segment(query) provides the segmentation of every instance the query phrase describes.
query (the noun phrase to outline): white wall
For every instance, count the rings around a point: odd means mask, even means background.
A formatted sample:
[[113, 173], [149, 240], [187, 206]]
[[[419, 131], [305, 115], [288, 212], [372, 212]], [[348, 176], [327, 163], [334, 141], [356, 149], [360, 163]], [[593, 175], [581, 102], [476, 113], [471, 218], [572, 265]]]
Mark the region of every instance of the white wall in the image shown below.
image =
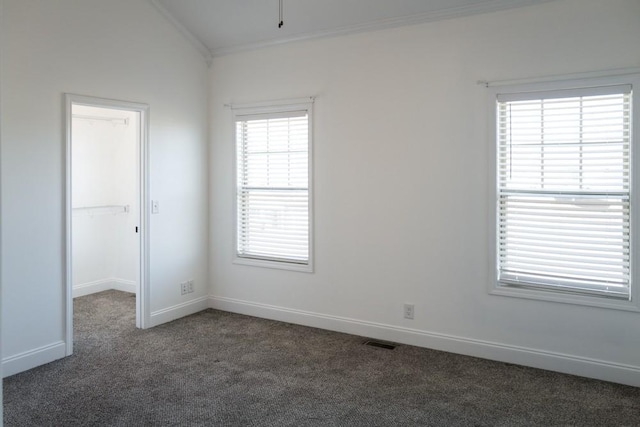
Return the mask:
[[[489, 251], [490, 200], [488, 196], [493, 174], [489, 167], [492, 140], [488, 135], [487, 91], [477, 80], [516, 79], [640, 66], [640, 3], [636, 0], [561, 0], [531, 7], [376, 32], [299, 43], [215, 58], [211, 71], [211, 252], [212, 306], [235, 311], [485, 357], [640, 385], [640, 318], [639, 313], [488, 295], [491, 261]], [[257, 268], [233, 264], [233, 133], [231, 113], [223, 104], [274, 100], [316, 95], [314, 124], [315, 204], [315, 274]], [[415, 303], [415, 321], [401, 317], [404, 302]]]
[[[135, 292], [138, 270], [138, 236], [134, 229], [139, 223], [137, 186], [139, 121], [137, 112], [74, 105], [73, 109], [72, 176], [73, 280], [74, 296], [80, 296], [108, 289], [115, 289]], [[95, 116], [106, 120], [94, 120]], [[109, 118], [117, 119], [109, 122]]]
[[[1, 214], [0, 217], [0, 296], [2, 292], [2, 248], [1, 243], [2, 227]], [[0, 0], [0, 46], [2, 46], [3, 30], [2, 32], [4, 18], [3, 17], [3, 0]], [[3, 203], [2, 200], [2, 167], [0, 161], [0, 212]], [[0, 358], [2, 354], [2, 316], [0, 312]], [[0, 122], [0, 157], [1, 159], [2, 143], [2, 129], [3, 127], [1, 119]], [[3, 97], [1, 84], [0, 86], [0, 119], [2, 115], [2, 99]], [[3, 381], [0, 381], [0, 402], [4, 402], [3, 397]], [[0, 427], [3, 427], [3, 411], [0, 409]], [[2, 363], [0, 363], [0, 378], [3, 378], [3, 370]], [[0, 65], [2, 62], [3, 54], [0, 48]], [[0, 67], [0, 82], [2, 79], [2, 67]], [[1, 311], [1, 301], [0, 303], [0, 309]]]
[[[160, 200], [161, 212], [150, 217], [150, 305], [152, 325], [201, 308], [208, 292], [207, 143], [207, 67], [201, 56], [148, 1], [140, 0], [5, 0], [2, 27], [2, 221], [2, 296], [3, 338], [2, 353], [5, 376], [64, 355], [65, 324], [64, 307], [65, 290], [64, 277], [64, 159], [63, 96], [64, 92], [150, 104], [150, 109], [150, 193], [148, 199]], [[181, 296], [179, 282], [195, 279], [196, 293]]]

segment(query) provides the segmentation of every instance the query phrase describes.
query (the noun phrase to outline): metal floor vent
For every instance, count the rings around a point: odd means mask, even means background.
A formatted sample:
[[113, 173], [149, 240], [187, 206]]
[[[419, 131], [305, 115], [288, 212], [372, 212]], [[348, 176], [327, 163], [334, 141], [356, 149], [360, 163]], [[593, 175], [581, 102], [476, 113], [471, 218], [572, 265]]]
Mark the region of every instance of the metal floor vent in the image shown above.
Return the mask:
[[396, 347], [396, 345], [391, 343], [373, 340], [368, 340], [364, 342], [364, 345], [381, 348], [389, 350], [394, 350]]

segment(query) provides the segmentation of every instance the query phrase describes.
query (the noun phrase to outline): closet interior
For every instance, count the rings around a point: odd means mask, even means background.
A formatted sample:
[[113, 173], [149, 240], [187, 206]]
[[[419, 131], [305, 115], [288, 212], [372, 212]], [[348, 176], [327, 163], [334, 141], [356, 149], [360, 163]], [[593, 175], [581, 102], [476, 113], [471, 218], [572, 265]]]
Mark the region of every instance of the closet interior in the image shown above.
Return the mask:
[[139, 138], [140, 134], [138, 112], [79, 105], [72, 105], [71, 173], [72, 211], [72, 281], [74, 298], [110, 289], [136, 293], [140, 270], [139, 247], [139, 196], [138, 192]]

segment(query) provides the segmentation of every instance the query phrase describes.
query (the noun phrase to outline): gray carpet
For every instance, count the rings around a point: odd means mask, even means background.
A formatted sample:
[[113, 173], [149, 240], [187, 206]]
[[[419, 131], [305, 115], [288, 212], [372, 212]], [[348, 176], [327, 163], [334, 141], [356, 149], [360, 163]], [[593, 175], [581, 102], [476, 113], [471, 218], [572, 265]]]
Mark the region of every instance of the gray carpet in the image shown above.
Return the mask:
[[393, 350], [364, 346], [360, 337], [210, 310], [145, 331], [135, 329], [134, 297], [115, 290], [75, 299], [75, 354], [71, 357], [4, 379], [4, 413], [6, 426], [139, 426], [143, 425], [172, 426], [522, 426], [530, 425], [635, 426], [640, 425], [640, 389], [539, 370], [402, 345]]

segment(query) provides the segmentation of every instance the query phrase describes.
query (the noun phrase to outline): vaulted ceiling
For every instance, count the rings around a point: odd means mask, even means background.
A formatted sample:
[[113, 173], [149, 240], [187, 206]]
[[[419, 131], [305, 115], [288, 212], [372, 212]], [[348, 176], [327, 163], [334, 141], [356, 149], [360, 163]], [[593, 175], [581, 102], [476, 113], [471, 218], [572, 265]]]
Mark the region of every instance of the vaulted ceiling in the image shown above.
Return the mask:
[[476, 14], [546, 2], [552, 0], [283, 0], [283, 26], [279, 29], [279, 0], [149, 0], [199, 48], [206, 57], [298, 40], [334, 35], [365, 31]]

